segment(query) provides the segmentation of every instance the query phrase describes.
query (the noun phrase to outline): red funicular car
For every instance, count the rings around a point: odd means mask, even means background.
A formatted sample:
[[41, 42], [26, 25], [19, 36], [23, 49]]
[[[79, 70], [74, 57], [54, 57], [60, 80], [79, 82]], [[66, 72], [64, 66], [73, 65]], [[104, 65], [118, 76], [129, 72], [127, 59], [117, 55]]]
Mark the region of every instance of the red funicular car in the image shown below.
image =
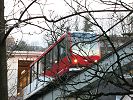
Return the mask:
[[81, 68], [87, 67], [91, 64], [98, 61], [100, 58], [99, 44], [97, 40], [96, 42], [97, 35], [91, 32], [74, 32], [70, 33], [65, 33], [56, 41], [33, 63], [32, 62], [31, 69], [33, 70], [32, 76], [36, 71], [37, 75], [31, 77], [36, 77], [31, 79], [34, 79], [38, 77], [43, 74], [43, 75], [47, 77], [51, 77], [53, 78], [61, 76], [67, 72], [69, 71], [83, 69]]

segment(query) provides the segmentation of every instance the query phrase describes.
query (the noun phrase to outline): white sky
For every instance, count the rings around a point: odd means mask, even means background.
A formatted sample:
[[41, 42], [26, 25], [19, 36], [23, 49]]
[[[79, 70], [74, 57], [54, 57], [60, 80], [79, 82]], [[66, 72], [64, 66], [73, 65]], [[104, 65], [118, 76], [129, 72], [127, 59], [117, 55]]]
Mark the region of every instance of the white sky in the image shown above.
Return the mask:
[[[54, 16], [56, 16], [56, 14], [61, 15], [59, 16], [68, 15], [70, 10], [70, 9], [64, 2], [64, 0], [47, 0], [47, 3], [46, 4], [44, 8], [43, 7], [43, 6], [40, 7], [38, 4], [36, 4], [32, 5], [30, 9], [28, 11], [30, 14], [35, 15], [42, 15], [42, 13], [45, 15], [49, 16], [51, 12], [52, 13], [54, 10]], [[44, 44], [42, 40], [43, 35], [42, 34], [38, 35], [39, 34], [33, 34], [37, 32], [39, 33], [41, 32], [40, 30], [34, 27], [29, 26], [25, 26], [27, 27], [21, 28], [22, 29], [12, 31], [12, 33], [11, 33], [16, 39], [17, 40], [25, 40], [29, 43], [34, 42], [35, 44], [36, 40], [40, 45], [41, 43], [41, 46], [44, 46]], [[15, 19], [16, 17], [17, 19], [20, 14], [22, 10], [23, 11], [25, 9], [21, 7], [24, 7], [21, 2], [18, 2], [18, 0], [5, 0], [5, 16], [8, 16], [7, 19], [13, 18], [15, 15]], [[88, 3], [92, 6], [90, 6], [90, 10], [93, 9], [93, 10], [102, 9], [108, 9], [111, 7], [108, 7], [102, 4], [101, 5], [97, 2], [93, 2], [95, 1], [94, 0], [88, 0], [91, 3]], [[33, 0], [21, 0], [24, 1], [25, 5], [26, 6]], [[98, 13], [98, 14], [95, 15], [99, 17], [101, 16], [102, 18], [105, 14]], [[38, 0], [44, 3], [46, 2], [46, 0]], [[127, 2], [133, 2], [132, 0], [126, 0], [126, 3]], [[23, 33], [26, 33], [27, 35], [24, 35], [20, 32], [23, 31]], [[41, 7], [44, 10], [42, 12], [40, 9]], [[73, 2], [72, 5], [76, 7], [76, 6]], [[36, 23], [41, 24], [37, 20]], [[11, 22], [8, 24], [12, 24], [15, 22]], [[23, 18], [25, 17], [26, 19], [27, 15], [26, 14]], [[15, 9], [13, 9], [13, 8], [15, 4]], [[113, 1], [117, 1], [115, 0], [110, 0]], [[96, 1], [100, 1], [99, 0], [95, 0]], [[32, 35], [28, 35], [29, 33]], [[69, 3], [69, 0], [65, 0], [68, 1]], [[15, 13], [13, 16], [14, 11]], [[124, 1], [125, 1], [125, 0], [122, 0]]]
[[[16, 40], [22, 40], [20, 39], [27, 41], [28, 43], [37, 42], [40, 44], [42, 45], [40, 46], [44, 46], [44, 42], [43, 44], [44, 41], [41, 41], [43, 37], [43, 34], [33, 34], [37, 32], [35, 31], [40, 31], [40, 30], [34, 27], [28, 26], [23, 28], [21, 29], [23, 30], [18, 29], [17, 31], [16, 29], [11, 33], [13, 37], [15, 37]], [[54, 11], [55, 14], [64, 15], [66, 12], [65, 5], [63, 1], [64, 0], [56, 0], [56, 2], [53, 0], [48, 0], [48, 1], [44, 9], [43, 10], [43, 14], [49, 16], [50, 12]], [[8, 18], [6, 17], [7, 19], [12, 18], [14, 17], [9, 15], [13, 15], [12, 13], [17, 12], [14, 15], [14, 16], [18, 18], [18, 15], [19, 17], [21, 11], [19, 10], [22, 5], [20, 2], [13, 2], [16, 0], [5, 0], [5, 16], [8, 16]], [[42, 15], [42, 11], [40, 10], [40, 6], [37, 4], [33, 4], [28, 11], [31, 15]], [[29, 3], [28, 1], [30, 0], [26, 0], [26, 2], [23, 0], [21, 0], [25, 2], [25, 5], [28, 5]], [[23, 35], [20, 31], [23, 31], [23, 33], [27, 34], [25, 35]], [[15, 22], [10, 22], [10, 24], [12, 24]], [[14, 5], [15, 5], [15, 9], [13, 10]], [[44, 1], [45, 4], [45, 0], [40, 0], [43, 1]], [[31, 35], [28, 34], [30, 33]], [[27, 17], [26, 15], [25, 17]], [[22, 9], [23, 11], [23, 8]]]

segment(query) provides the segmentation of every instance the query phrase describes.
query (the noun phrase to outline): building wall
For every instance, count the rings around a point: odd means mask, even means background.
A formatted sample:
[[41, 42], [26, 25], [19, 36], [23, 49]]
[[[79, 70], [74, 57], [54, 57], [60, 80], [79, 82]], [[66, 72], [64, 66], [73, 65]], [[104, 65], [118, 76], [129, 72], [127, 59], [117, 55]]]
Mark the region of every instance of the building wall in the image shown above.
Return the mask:
[[18, 76], [18, 61], [20, 60], [24, 60], [28, 61], [26, 60], [33, 61], [39, 56], [43, 53], [41, 52], [37, 52], [31, 51], [33, 52], [28, 51], [30, 52], [22, 51], [16, 51], [12, 52], [12, 53], [9, 57], [7, 61], [8, 71], [7, 75], [8, 73], [8, 91], [9, 97], [14, 96], [18, 95], [17, 94], [17, 90]]

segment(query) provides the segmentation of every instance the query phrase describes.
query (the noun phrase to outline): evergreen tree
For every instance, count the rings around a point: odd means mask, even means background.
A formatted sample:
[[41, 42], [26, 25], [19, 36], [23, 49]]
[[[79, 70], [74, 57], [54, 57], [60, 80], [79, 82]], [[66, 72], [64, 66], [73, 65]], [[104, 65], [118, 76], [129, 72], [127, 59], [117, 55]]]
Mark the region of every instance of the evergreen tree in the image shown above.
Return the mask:
[[91, 21], [90, 23], [90, 18], [91, 17], [87, 16], [86, 17], [84, 20], [84, 22], [83, 31], [88, 32], [89, 31], [93, 31]]

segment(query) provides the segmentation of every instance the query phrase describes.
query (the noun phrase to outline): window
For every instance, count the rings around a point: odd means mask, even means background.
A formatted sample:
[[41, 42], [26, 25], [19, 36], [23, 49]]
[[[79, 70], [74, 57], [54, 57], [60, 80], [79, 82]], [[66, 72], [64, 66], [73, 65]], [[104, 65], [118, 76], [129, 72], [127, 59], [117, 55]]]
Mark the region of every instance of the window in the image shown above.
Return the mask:
[[[29, 83], [30, 85], [30, 64], [34, 61], [28, 60], [18, 60], [18, 78], [17, 91], [18, 95], [20, 93], [22, 93], [23, 95], [22, 89], [25, 88]], [[21, 95], [22, 94], [20, 94], [20, 95]]]
[[61, 59], [65, 57], [66, 55], [66, 42], [64, 38], [58, 45], [59, 46], [58, 50], [59, 48], [59, 58]]
[[57, 63], [58, 61], [58, 49], [56, 45], [53, 50], [53, 63]]
[[121, 100], [122, 96], [118, 95], [120, 96], [116, 96], [116, 100]]
[[87, 43], [82, 43], [84, 42], [80, 43], [79, 43], [73, 46], [72, 49], [73, 53], [78, 54], [82, 56], [86, 56], [90, 55], [88, 56], [95, 55], [99, 55], [99, 51], [100, 52], [98, 48], [99, 48], [97, 43], [90, 43], [92, 44], [85, 42]]
[[39, 60], [38, 69], [38, 75], [41, 76], [42, 76], [44, 70], [45, 64], [45, 58], [43, 57]]
[[50, 50], [50, 52], [46, 54], [46, 69], [50, 69], [52, 66], [52, 52]]
[[72, 33], [72, 45], [73, 45], [72, 49], [73, 53], [78, 54], [82, 56], [86, 56], [90, 55], [88, 56], [95, 55], [99, 55], [100, 53], [100, 49], [99, 45], [97, 41], [94, 42], [94, 41], [96, 38], [96, 34], [92, 33], [94, 34], [88, 33], [83, 33], [85, 32], [81, 33]]
[[31, 67], [32, 71], [32, 81], [31, 79], [32, 83], [37, 77], [37, 62]]

